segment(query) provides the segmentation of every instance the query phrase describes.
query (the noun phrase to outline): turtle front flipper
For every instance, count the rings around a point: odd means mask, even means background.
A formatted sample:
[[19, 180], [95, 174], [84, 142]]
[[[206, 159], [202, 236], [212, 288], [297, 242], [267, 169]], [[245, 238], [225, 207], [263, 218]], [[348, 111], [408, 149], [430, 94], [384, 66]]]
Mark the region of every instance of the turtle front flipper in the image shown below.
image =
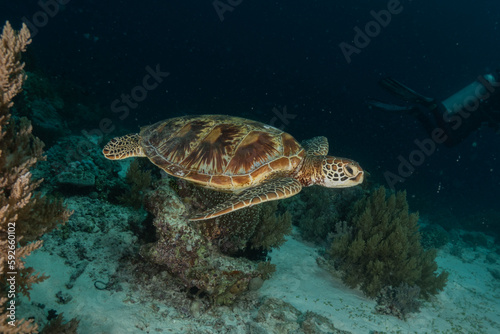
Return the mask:
[[141, 138], [139, 134], [130, 134], [121, 137], [117, 137], [110, 140], [105, 146], [102, 151], [102, 152], [107, 159], [114, 160], [118, 160], [125, 159], [131, 157], [145, 157], [141, 143]]
[[278, 178], [264, 183], [258, 186], [252, 187], [232, 196], [230, 199], [206, 211], [191, 218], [190, 221], [204, 220], [213, 218], [244, 208], [270, 201], [287, 198], [295, 195], [301, 191], [302, 187], [299, 181], [293, 178]]
[[315, 155], [317, 156], [328, 155], [329, 147], [328, 140], [326, 137], [322, 136], [318, 136], [302, 142], [301, 144], [304, 148], [306, 150], [307, 154]]

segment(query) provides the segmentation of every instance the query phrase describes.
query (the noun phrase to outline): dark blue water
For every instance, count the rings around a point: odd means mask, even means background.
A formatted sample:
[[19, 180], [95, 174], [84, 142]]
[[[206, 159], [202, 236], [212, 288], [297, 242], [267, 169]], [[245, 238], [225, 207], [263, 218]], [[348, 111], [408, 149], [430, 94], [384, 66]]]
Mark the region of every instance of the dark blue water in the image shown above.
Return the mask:
[[[398, 115], [369, 110], [363, 101], [366, 97], [390, 98], [376, 83], [382, 78], [391, 75], [424, 94], [443, 100], [481, 75], [500, 67], [500, 5], [494, 0], [458, 1], [357, 1], [340, 3], [332, 1], [219, 1], [219, 14], [214, 6], [214, 1], [60, 1], [60, 6], [53, 0], [42, 6], [38, 3], [1, 1], [0, 21], [8, 19], [18, 29], [23, 20], [30, 23], [34, 36], [29, 51], [28, 69], [41, 71], [54, 80], [68, 80], [84, 88], [86, 97], [99, 103], [103, 117], [110, 118], [117, 127], [135, 131], [139, 126], [177, 115], [215, 113], [238, 115], [281, 126], [300, 140], [319, 135], [328, 136], [331, 146], [330, 153], [355, 159], [371, 174], [370, 181], [387, 185], [384, 172], [397, 173], [400, 155], [407, 158], [417, 148], [413, 141], [429, 138], [417, 121], [408, 115]], [[500, 137], [487, 128], [474, 133], [454, 148], [438, 147], [404, 182], [396, 185], [396, 189], [407, 189], [412, 210], [418, 210], [436, 222], [493, 232], [500, 227], [486, 212], [496, 209], [500, 193]], [[347, 60], [339, 46], [341, 42], [353, 44], [357, 27], [363, 30], [374, 18], [370, 11], [387, 10], [388, 6], [396, 6], [389, 23], [378, 30], [370, 40]], [[129, 107], [125, 118], [124, 102], [112, 104], [123, 95], [145, 93], [138, 88], [150, 71], [147, 67], [169, 73], [156, 82], [147, 82], [151, 88]], [[79, 130], [90, 130], [100, 125], [84, 124]]]

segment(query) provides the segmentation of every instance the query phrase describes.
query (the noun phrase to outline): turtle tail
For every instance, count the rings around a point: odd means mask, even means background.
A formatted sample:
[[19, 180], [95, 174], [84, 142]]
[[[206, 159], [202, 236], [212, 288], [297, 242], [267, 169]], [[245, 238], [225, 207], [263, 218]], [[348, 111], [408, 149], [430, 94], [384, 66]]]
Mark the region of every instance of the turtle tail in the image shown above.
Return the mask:
[[140, 135], [136, 133], [114, 138], [109, 141], [105, 146], [102, 151], [102, 152], [107, 159], [114, 160], [118, 160], [125, 159], [131, 157], [145, 157], [141, 144], [141, 139]]

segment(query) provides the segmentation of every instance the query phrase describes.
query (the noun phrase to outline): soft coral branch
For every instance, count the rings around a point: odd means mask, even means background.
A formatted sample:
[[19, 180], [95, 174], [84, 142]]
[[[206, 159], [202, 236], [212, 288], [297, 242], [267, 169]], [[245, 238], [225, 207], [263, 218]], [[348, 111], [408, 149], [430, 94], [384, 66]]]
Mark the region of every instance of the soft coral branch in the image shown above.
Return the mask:
[[[15, 267], [8, 270], [17, 272], [16, 279], [16, 291], [28, 296], [32, 285], [49, 278], [43, 274], [35, 273], [34, 269], [25, 265], [24, 259], [34, 251], [42, 246], [42, 241], [36, 241], [43, 233], [53, 228], [59, 223], [66, 222], [70, 214], [63, 205], [61, 201], [52, 201], [41, 195], [33, 193], [43, 180], [33, 181], [30, 170], [39, 160], [43, 159], [43, 143], [33, 135], [31, 123], [23, 117], [17, 124], [11, 116], [12, 98], [21, 91], [23, 82], [26, 77], [23, 71], [24, 65], [21, 61], [21, 54], [30, 42], [30, 33], [25, 24], [19, 32], [14, 31], [7, 21], [0, 37], [0, 199], [0, 280], [3, 284], [7, 284], [6, 262], [9, 251], [8, 232], [10, 228], [15, 230]], [[38, 326], [30, 321], [16, 319], [15, 326], [8, 325], [8, 315], [5, 309], [1, 314], [0, 333], [36, 333]], [[2, 297], [0, 304], [5, 307], [8, 300]], [[35, 241], [30, 243], [26, 241]]]

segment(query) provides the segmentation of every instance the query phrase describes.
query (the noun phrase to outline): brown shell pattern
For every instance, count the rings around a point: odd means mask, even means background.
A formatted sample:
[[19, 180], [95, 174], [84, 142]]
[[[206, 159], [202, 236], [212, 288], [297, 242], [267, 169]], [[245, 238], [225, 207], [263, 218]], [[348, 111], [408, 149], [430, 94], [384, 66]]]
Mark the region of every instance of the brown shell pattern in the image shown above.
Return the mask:
[[292, 136], [278, 129], [262, 123], [237, 117], [221, 115], [206, 115], [204, 116], [186, 116], [165, 120], [141, 129], [142, 144], [145, 154], [154, 164], [163, 169], [168, 173], [200, 184], [211, 188], [232, 190], [257, 184], [275, 173], [290, 174], [300, 163], [305, 153], [303, 149]]

